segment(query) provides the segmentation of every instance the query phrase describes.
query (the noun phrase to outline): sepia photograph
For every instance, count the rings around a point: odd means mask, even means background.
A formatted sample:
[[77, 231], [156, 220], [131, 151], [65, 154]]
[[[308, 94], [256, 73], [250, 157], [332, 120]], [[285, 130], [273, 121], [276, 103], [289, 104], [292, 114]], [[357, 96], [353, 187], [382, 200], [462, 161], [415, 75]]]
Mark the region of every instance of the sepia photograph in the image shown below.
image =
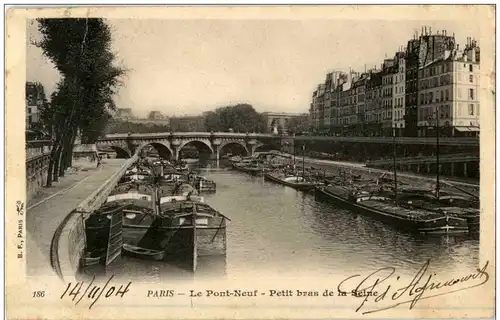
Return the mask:
[[[6, 50], [6, 68], [17, 75], [6, 79], [6, 100], [7, 186], [11, 186], [6, 224], [17, 231], [6, 236], [7, 274], [12, 273], [9, 307], [13, 319], [40, 317], [59, 319], [75, 317], [108, 319], [135, 318], [274, 318], [282, 316], [304, 319], [378, 317], [384, 318], [489, 317], [494, 315], [495, 249], [494, 177], [495, 173], [495, 6], [338, 6], [149, 7], [17, 9], [6, 11], [7, 33], [19, 51]], [[21, 159], [24, 129], [25, 166]]]

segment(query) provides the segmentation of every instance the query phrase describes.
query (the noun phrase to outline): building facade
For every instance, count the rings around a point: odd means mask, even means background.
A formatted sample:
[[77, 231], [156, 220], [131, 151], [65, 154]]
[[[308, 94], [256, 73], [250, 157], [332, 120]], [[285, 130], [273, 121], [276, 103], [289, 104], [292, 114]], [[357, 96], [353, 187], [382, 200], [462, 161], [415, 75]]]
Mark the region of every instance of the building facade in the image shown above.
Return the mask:
[[405, 52], [398, 52], [395, 57], [397, 65], [397, 72], [394, 76], [393, 85], [393, 104], [392, 127], [396, 128], [395, 132], [397, 136], [402, 136], [404, 132], [405, 123], [404, 119], [405, 113], [405, 88], [406, 65]]
[[418, 136], [435, 135], [435, 131], [438, 126], [441, 133], [450, 136], [471, 136], [479, 134], [479, 100], [478, 96], [480, 75], [478, 48], [475, 41], [468, 40], [465, 50], [459, 53], [458, 49], [447, 51], [444, 59], [434, 61], [422, 67], [419, 71], [419, 81]]
[[26, 116], [26, 129], [41, 129], [41, 124], [40, 119], [41, 113], [41, 109], [43, 106], [46, 96], [45, 98], [44, 88], [42, 84], [34, 82], [26, 82], [25, 89]]
[[309, 126], [309, 114], [305, 113], [286, 113], [266, 112], [262, 112], [262, 116], [266, 125], [266, 132], [275, 132], [276, 130], [280, 133], [288, 133], [290, 126], [298, 127], [305, 131]]

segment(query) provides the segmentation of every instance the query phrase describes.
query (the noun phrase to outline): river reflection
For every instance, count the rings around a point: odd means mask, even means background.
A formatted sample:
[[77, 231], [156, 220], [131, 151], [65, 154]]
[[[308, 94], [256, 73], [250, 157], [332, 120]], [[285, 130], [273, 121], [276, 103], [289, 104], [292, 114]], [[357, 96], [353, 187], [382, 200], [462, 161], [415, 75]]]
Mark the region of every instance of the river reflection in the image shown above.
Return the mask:
[[128, 278], [136, 278], [146, 282], [168, 281], [206, 277], [238, 278], [243, 275], [249, 277], [267, 274], [293, 275], [298, 274], [333, 275], [350, 275], [354, 272], [370, 272], [382, 267], [394, 266], [400, 274], [413, 275], [429, 258], [431, 262], [430, 268], [436, 272], [452, 272], [469, 273], [479, 265], [479, 241], [463, 236], [421, 237], [401, 232], [376, 220], [337, 208], [326, 203], [315, 201], [313, 194], [306, 194], [290, 188], [264, 181], [262, 177], [256, 177], [225, 169], [201, 169], [202, 174], [217, 183], [217, 193], [205, 195], [205, 201], [231, 219], [227, 229], [227, 257], [200, 258], [196, 275], [181, 266], [122, 257], [106, 269], [84, 270], [85, 275], [124, 275]]

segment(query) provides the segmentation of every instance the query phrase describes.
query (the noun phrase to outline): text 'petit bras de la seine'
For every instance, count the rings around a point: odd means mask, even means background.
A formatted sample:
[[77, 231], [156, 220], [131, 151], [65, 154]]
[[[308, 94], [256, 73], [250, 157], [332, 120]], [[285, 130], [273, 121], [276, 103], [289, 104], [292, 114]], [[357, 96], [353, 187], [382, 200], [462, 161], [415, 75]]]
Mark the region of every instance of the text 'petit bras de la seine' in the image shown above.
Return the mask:
[[177, 294], [174, 290], [165, 290], [148, 290], [146, 297], [149, 298], [165, 298], [180, 295], [185, 295], [192, 298], [206, 297], [211, 298], [240, 297], [255, 297], [259, 296], [278, 297], [313, 297], [352, 296], [358, 297], [373, 296], [377, 296], [378, 292], [374, 291], [361, 290], [359, 291], [353, 290], [349, 292], [345, 292], [336, 290], [330, 290], [326, 289], [321, 291], [317, 291], [292, 289], [283, 289], [259, 290], [255, 289], [251, 290], [231, 289], [223, 290], [191, 290], [187, 293], [178, 292]]

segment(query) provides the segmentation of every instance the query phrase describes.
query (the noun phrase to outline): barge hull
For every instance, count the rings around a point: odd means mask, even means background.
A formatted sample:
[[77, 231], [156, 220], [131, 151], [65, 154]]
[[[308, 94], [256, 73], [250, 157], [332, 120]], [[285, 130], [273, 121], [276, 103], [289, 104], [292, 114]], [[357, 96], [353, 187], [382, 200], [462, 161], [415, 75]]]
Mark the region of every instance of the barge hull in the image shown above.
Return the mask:
[[326, 201], [344, 209], [371, 217], [400, 229], [418, 233], [431, 234], [462, 234], [468, 232], [468, 228], [464, 219], [450, 216], [443, 216], [435, 219], [416, 221], [418, 220], [411, 220], [389, 214], [385, 214], [379, 211], [344, 199], [340, 197], [325, 191], [320, 188], [316, 188], [315, 193], [315, 199]]

